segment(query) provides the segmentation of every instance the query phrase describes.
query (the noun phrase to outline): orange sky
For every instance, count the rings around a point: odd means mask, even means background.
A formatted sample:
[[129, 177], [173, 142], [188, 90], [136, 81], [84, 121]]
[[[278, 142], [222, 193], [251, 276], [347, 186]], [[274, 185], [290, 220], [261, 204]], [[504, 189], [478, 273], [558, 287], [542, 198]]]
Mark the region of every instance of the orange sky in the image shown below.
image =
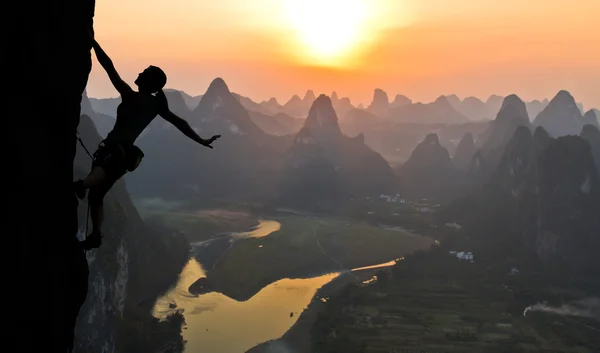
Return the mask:
[[[374, 88], [384, 88], [392, 98], [396, 93], [405, 94], [414, 100], [431, 101], [441, 94], [455, 93], [461, 97], [472, 95], [485, 99], [492, 93], [504, 95], [515, 93], [526, 99], [550, 98], [561, 89], [567, 89], [587, 107], [600, 107], [600, 0], [594, 0], [314, 0], [101, 0], [96, 2], [95, 30], [97, 39], [111, 57], [123, 78], [131, 83], [142, 69], [151, 64], [161, 66], [169, 77], [167, 87], [181, 89], [191, 94], [201, 94], [215, 76], [223, 77], [232, 90], [258, 101], [274, 96], [282, 103], [296, 93], [302, 94], [308, 89], [328, 94], [335, 90], [342, 96], [349, 96], [354, 102], [369, 103]], [[87, 92], [94, 97], [109, 97], [118, 95], [95, 60]], [[332, 57], [323, 52], [339, 47], [347, 49]]]

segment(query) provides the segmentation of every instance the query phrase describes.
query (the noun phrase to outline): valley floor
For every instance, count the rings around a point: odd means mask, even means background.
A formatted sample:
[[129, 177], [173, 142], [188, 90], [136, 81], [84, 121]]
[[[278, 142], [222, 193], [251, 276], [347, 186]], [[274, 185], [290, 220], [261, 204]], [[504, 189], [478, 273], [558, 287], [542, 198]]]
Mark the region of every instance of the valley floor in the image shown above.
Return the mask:
[[310, 277], [320, 274], [340, 271], [387, 262], [419, 249], [427, 248], [434, 242], [429, 238], [416, 236], [412, 234], [379, 228], [366, 223], [337, 218], [318, 218], [309, 216], [277, 215], [269, 218], [282, 224], [279, 230], [261, 238], [249, 238], [238, 241], [222, 256], [209, 273], [208, 277], [218, 291], [238, 300], [246, 300], [256, 293], [263, 287], [282, 278], [297, 278]]
[[593, 353], [600, 351], [600, 321], [588, 318], [563, 316], [542, 312], [530, 312], [524, 317], [523, 312], [526, 307], [544, 299], [553, 298], [558, 303], [591, 295], [580, 290], [559, 290], [550, 283], [546, 284], [527, 274], [514, 276], [494, 274], [480, 264], [460, 261], [443, 253], [436, 252], [431, 254], [421, 254], [399, 262], [392, 272], [394, 277], [369, 286], [350, 286], [330, 298], [312, 330], [312, 352], [379, 353], [399, 352], [456, 353], [508, 353], [531, 352]]

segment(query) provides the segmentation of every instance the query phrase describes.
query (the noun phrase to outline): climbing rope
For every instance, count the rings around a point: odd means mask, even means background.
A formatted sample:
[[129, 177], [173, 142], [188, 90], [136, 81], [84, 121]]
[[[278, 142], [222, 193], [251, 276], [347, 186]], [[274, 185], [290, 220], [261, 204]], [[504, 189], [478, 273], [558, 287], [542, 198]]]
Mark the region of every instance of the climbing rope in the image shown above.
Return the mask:
[[86, 147], [82, 140], [80, 136], [80, 134], [77, 130], [77, 139], [89, 157], [93, 160], [93, 156], [92, 155]]
[[[79, 132], [77, 130], [77, 139], [85, 151], [92, 161], [93, 161], [94, 158], [85, 145], [82, 140]], [[85, 234], [86, 239], [88, 235], [88, 229], [90, 210], [90, 206], [88, 201], [87, 204], [87, 210], [86, 219]], [[84, 253], [88, 251], [84, 249]]]

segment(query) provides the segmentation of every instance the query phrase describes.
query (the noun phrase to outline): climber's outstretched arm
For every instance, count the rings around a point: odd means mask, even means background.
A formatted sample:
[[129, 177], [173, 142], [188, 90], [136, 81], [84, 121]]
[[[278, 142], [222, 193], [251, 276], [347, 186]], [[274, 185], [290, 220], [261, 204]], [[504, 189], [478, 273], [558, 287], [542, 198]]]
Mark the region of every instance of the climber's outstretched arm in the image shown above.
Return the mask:
[[171, 112], [168, 106], [168, 102], [163, 90], [159, 90], [156, 94], [159, 115], [174, 126], [189, 138], [202, 145], [208, 147], [212, 149], [211, 143], [220, 137], [220, 135], [216, 135], [207, 140], [200, 137], [187, 121], [181, 118], [175, 114]]
[[134, 92], [129, 85], [123, 81], [116, 70], [112, 61], [97, 42], [92, 36], [92, 45], [98, 61], [107, 73], [115, 89], [119, 92], [121, 96], [125, 96]]
[[216, 135], [207, 140], [200, 137], [189, 124], [187, 121], [179, 117], [167, 109], [159, 114], [167, 121], [173, 125], [185, 135], [189, 138], [202, 145], [212, 149], [211, 143], [220, 137], [220, 135]]

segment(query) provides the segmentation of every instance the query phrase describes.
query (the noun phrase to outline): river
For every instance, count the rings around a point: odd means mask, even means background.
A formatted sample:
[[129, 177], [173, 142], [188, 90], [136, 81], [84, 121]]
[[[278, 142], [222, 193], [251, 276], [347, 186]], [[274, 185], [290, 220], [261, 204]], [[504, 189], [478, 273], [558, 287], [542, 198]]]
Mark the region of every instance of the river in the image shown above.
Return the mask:
[[[189, 286], [199, 278], [205, 277], [204, 268], [192, 257], [183, 270], [176, 287], [156, 302], [153, 315], [160, 318], [176, 310], [183, 309], [187, 327], [183, 332], [184, 339], [187, 341], [185, 353], [242, 353], [262, 342], [281, 337], [296, 321], [302, 312], [310, 302], [317, 290], [336, 277], [337, 273], [306, 279], [283, 279], [265, 287], [248, 301], [239, 302], [215, 292], [198, 296], [191, 295], [188, 291]], [[175, 304], [177, 308], [170, 308], [171, 304]]]
[[[339, 276], [341, 272], [327, 274], [305, 279], [283, 279], [266, 286], [251, 298], [242, 302], [234, 300], [220, 293], [214, 292], [197, 296], [189, 293], [190, 286], [200, 278], [205, 278], [204, 258], [212, 256], [217, 262], [220, 255], [215, 255], [215, 250], [226, 251], [239, 239], [266, 236], [280, 229], [281, 223], [269, 220], [260, 220], [257, 226], [243, 232], [221, 234], [218, 238], [192, 244], [193, 255], [181, 272], [176, 286], [157, 301], [153, 313], [155, 317], [163, 318], [177, 310], [182, 310], [187, 324], [183, 331], [183, 337], [187, 341], [185, 353], [243, 353], [261, 343], [281, 337], [293, 326], [319, 289]], [[394, 261], [386, 263], [347, 271], [351, 273], [362, 270], [393, 265]]]

